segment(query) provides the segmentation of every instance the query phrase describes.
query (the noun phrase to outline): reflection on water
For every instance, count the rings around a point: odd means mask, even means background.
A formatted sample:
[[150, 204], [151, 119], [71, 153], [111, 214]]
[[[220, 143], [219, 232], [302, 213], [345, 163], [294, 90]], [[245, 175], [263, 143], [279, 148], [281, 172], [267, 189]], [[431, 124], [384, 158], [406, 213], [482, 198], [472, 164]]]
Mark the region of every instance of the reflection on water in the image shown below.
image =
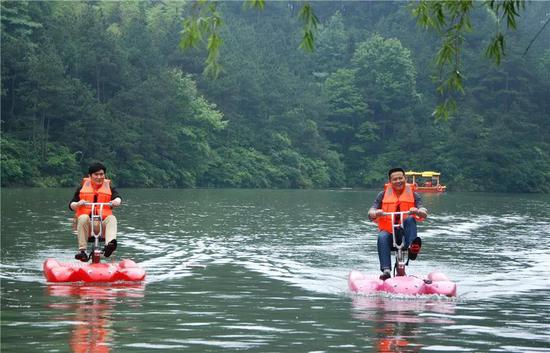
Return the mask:
[[422, 345], [418, 343], [418, 330], [417, 325], [405, 322], [383, 322], [375, 324], [375, 348], [377, 353], [404, 352], [418, 352], [422, 347]]
[[452, 324], [456, 322], [451, 319], [456, 309], [456, 302], [450, 298], [428, 297], [402, 298], [384, 294], [368, 296], [357, 294], [352, 297], [352, 317], [359, 320], [367, 321], [373, 325], [375, 343], [374, 347], [376, 352], [382, 353], [395, 352], [418, 352], [424, 345], [421, 341], [420, 328], [421, 324]]
[[446, 298], [425, 296], [402, 298], [381, 294], [382, 295], [364, 296], [359, 294], [353, 296], [352, 301], [353, 310], [352, 313], [353, 317], [361, 320], [374, 321], [384, 321], [414, 323], [422, 323], [426, 322], [444, 324], [454, 323], [453, 319], [448, 319], [440, 314], [451, 316], [455, 313], [456, 307], [456, 301]]
[[144, 297], [145, 285], [140, 283], [85, 284], [77, 283], [69, 283], [65, 284], [47, 284], [47, 293], [53, 300], [46, 306], [61, 312], [61, 316], [53, 316], [56, 320], [72, 322], [74, 326], [69, 341], [69, 345], [73, 353], [107, 353], [112, 351], [113, 345], [113, 315], [116, 309], [117, 300], [123, 299], [122, 303], [138, 311], [141, 305], [140, 300]]

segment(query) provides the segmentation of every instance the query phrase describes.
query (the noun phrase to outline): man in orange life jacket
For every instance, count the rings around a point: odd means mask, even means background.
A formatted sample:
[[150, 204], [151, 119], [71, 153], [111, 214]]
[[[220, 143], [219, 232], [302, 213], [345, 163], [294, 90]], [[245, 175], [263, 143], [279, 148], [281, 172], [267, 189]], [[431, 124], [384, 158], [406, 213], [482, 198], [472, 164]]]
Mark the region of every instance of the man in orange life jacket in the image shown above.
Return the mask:
[[[95, 202], [106, 203], [111, 202], [113, 207], [118, 207], [121, 203], [121, 199], [116, 189], [111, 185], [110, 180], [105, 179], [107, 168], [101, 163], [97, 162], [89, 165], [88, 177], [84, 178], [81, 185], [77, 188], [68, 208], [75, 211], [76, 225], [79, 251], [75, 256], [75, 258], [84, 262], [88, 261], [89, 257], [86, 253], [88, 238], [91, 232], [90, 225], [91, 206], [85, 206], [85, 202]], [[117, 231], [117, 219], [112, 213], [111, 207], [103, 206], [102, 221], [104, 231], [105, 241], [104, 256], [109, 257], [117, 247], [116, 235]]]
[[368, 213], [369, 219], [377, 222], [380, 230], [377, 242], [377, 246], [380, 264], [380, 268], [383, 273], [379, 278], [385, 280], [391, 277], [391, 251], [393, 244], [393, 229], [390, 216], [383, 216], [383, 212], [389, 212], [410, 211], [411, 215], [407, 216], [403, 222], [403, 229], [396, 234], [397, 245], [401, 243], [404, 232], [404, 249], [408, 249], [408, 259], [415, 260], [421, 246], [421, 239], [417, 235], [416, 221], [427, 218], [427, 210], [422, 205], [422, 200], [419, 194], [414, 191], [413, 185], [406, 183], [405, 171], [401, 168], [393, 168], [388, 171], [389, 183], [385, 185], [384, 191], [379, 193]]

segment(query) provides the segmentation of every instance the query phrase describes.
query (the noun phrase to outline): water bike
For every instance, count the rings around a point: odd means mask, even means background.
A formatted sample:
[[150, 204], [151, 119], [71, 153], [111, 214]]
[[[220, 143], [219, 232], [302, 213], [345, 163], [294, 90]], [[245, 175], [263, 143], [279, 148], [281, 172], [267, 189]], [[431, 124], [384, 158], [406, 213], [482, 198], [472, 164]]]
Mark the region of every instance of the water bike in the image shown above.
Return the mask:
[[111, 203], [90, 203], [86, 202], [84, 206], [91, 206], [90, 229], [91, 233], [87, 241], [94, 243], [90, 257], [92, 263], [74, 262], [60, 262], [55, 259], [51, 258], [46, 259], [43, 265], [43, 272], [48, 282], [77, 282], [81, 281], [88, 282], [142, 281], [145, 277], [145, 270], [140, 267], [133, 261], [129, 259], [124, 259], [117, 263], [101, 263], [102, 252], [99, 243], [105, 241], [102, 220], [103, 206], [113, 207]]
[[[457, 292], [457, 288], [456, 283], [450, 281], [448, 277], [440, 272], [431, 272], [423, 279], [406, 274], [405, 268], [407, 264], [404, 258], [404, 235], [401, 240], [397, 245], [396, 233], [403, 228], [403, 219], [411, 213], [407, 211], [406, 212], [384, 212], [382, 216], [390, 216], [393, 227], [393, 249], [395, 252], [395, 264], [393, 270], [393, 277], [383, 280], [379, 278], [379, 275], [367, 275], [355, 270], [351, 271], [348, 278], [348, 284], [351, 291], [366, 294], [373, 294], [381, 292], [403, 295], [442, 295], [450, 297], [456, 296]], [[397, 215], [400, 220], [396, 222]]]

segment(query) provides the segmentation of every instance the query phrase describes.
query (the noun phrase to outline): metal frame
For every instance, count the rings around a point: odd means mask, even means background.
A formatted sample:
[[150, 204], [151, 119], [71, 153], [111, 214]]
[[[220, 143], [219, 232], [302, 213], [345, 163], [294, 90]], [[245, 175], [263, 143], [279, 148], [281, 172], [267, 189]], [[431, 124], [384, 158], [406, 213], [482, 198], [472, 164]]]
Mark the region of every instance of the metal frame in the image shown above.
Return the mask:
[[[99, 240], [102, 234], [104, 235], [102, 214], [104, 206], [112, 207], [112, 203], [93, 203], [87, 202], [83, 205], [87, 206], [91, 206], [90, 225], [90, 235], [94, 237], [94, 243], [92, 253], [92, 263], [99, 263], [101, 256], [101, 251], [99, 245]], [[95, 231], [94, 222], [99, 220], [99, 231], [97, 234]], [[96, 214], [97, 207], [99, 207], [99, 213]]]
[[[396, 237], [396, 230], [400, 228], [403, 229], [404, 216], [410, 215], [410, 211], [404, 211], [400, 212], [384, 212], [382, 216], [391, 216], [392, 229], [393, 247], [397, 249], [395, 259], [395, 264], [393, 270], [394, 276], [406, 276], [405, 269], [406, 264], [404, 260], [403, 247], [404, 247], [405, 235], [403, 234], [400, 244], [397, 244]], [[397, 215], [401, 215], [399, 224], [395, 224], [395, 219]]]

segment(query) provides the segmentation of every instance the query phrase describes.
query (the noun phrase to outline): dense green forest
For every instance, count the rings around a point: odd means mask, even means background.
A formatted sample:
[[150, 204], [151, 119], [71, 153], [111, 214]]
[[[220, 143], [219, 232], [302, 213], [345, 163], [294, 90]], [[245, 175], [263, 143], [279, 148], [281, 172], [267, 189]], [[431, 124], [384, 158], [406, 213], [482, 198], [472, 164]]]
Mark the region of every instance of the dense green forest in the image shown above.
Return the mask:
[[472, 15], [476, 30], [466, 35], [461, 61], [465, 71], [465, 93], [457, 98], [458, 111], [446, 121], [433, 118], [434, 108], [440, 101], [432, 78], [437, 75], [433, 59], [440, 43], [435, 35], [417, 26], [408, 2], [318, 2], [313, 4], [320, 23], [315, 34], [315, 51], [310, 54], [297, 49], [302, 35], [295, 2], [266, 2], [264, 11], [245, 10], [240, 2], [218, 3], [218, 11], [223, 14], [220, 61], [223, 70], [216, 81], [202, 75], [206, 53], [201, 49], [183, 51], [179, 46], [184, 18], [193, 10], [189, 2], [149, 1], [124, 2], [1, 1], [1, 186], [74, 186], [86, 172], [89, 161], [101, 160], [109, 167], [109, 175], [118, 187], [213, 187], [292, 188], [381, 187], [389, 167], [443, 172], [442, 181], [452, 190], [550, 193], [550, 26], [524, 54], [526, 48], [550, 15], [550, 2], [528, 2], [515, 30], [507, 33], [506, 55], [498, 67], [484, 57], [484, 50], [497, 20], [481, 5]]

